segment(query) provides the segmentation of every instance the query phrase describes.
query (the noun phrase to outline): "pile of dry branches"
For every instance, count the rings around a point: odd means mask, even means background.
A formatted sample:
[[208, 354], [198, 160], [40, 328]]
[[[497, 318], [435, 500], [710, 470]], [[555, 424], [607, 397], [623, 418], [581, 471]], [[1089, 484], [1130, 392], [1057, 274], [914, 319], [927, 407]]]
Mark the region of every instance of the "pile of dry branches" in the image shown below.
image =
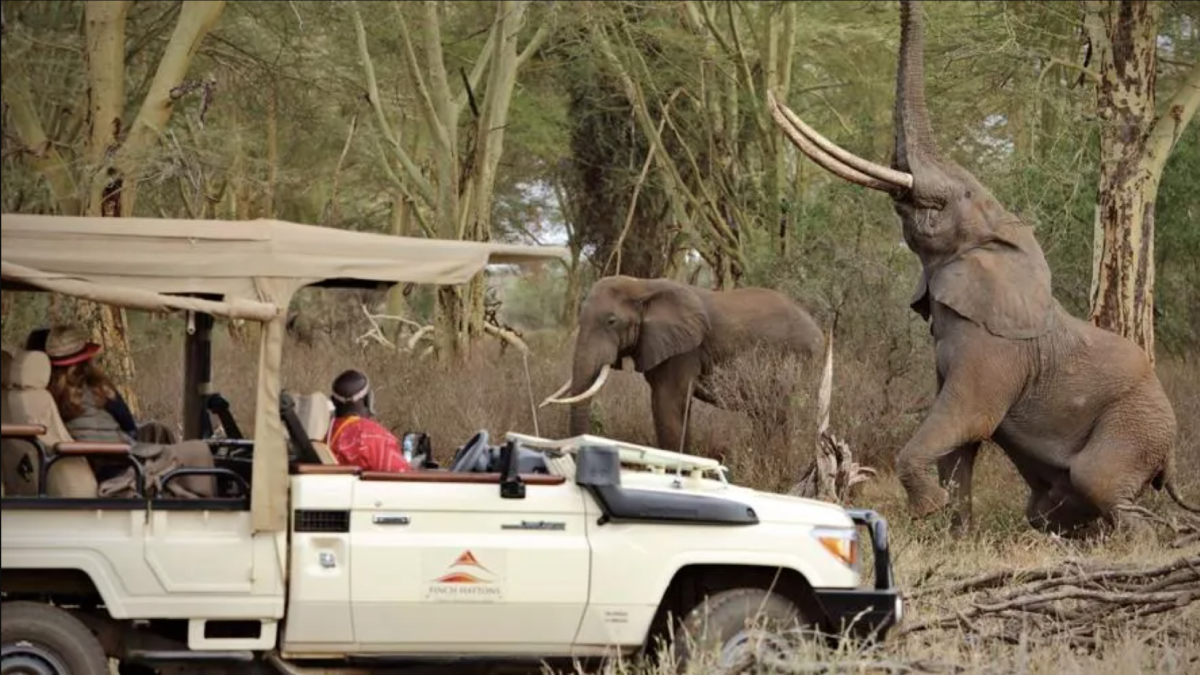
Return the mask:
[[944, 614], [903, 626], [897, 634], [908, 635], [927, 630], [957, 628], [982, 640], [999, 640], [1012, 643], [1035, 637], [1050, 639], [1067, 638], [1075, 647], [1092, 648], [1111, 630], [1150, 629], [1185, 632], [1180, 627], [1165, 625], [1161, 620], [1164, 613], [1180, 610], [1200, 600], [1200, 555], [1194, 552], [1162, 565], [1115, 564], [1092, 561], [1067, 562], [1039, 568], [991, 572], [937, 587], [917, 589], [909, 598], [927, 606], [944, 605]]

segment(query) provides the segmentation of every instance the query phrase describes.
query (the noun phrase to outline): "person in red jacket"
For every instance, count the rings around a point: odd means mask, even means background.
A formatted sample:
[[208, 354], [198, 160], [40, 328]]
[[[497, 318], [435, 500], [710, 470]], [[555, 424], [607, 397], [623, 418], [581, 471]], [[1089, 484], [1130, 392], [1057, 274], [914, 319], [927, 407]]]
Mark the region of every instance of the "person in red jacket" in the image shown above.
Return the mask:
[[330, 433], [330, 449], [340, 464], [359, 466], [365, 471], [400, 472], [412, 471], [412, 467], [402, 454], [399, 441], [391, 432], [374, 419], [373, 395], [368, 378], [360, 371], [351, 369], [343, 372], [333, 381], [331, 397], [336, 411]]

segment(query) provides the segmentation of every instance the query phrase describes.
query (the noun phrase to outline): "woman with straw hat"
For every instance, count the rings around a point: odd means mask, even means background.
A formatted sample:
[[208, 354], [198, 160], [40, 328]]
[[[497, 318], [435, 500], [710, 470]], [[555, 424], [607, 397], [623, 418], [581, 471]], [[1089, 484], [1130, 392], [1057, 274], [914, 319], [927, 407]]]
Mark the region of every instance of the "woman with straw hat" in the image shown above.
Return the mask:
[[[173, 434], [160, 424], [138, 426], [128, 406], [108, 377], [93, 361], [102, 348], [76, 327], [67, 325], [52, 327], [46, 337], [45, 351], [52, 365], [49, 391], [54, 399], [67, 430], [75, 441], [114, 442], [131, 444], [132, 453], [142, 462], [148, 488], [157, 483], [155, 478], [176, 467], [211, 468], [215, 465], [208, 445], [202, 441], [173, 442]], [[110, 497], [114, 491], [124, 492], [132, 488], [132, 472], [124, 460], [94, 456], [88, 458], [103, 493]], [[215, 493], [213, 476], [187, 476], [173, 481], [167, 486], [169, 491], [179, 496], [210, 497]]]

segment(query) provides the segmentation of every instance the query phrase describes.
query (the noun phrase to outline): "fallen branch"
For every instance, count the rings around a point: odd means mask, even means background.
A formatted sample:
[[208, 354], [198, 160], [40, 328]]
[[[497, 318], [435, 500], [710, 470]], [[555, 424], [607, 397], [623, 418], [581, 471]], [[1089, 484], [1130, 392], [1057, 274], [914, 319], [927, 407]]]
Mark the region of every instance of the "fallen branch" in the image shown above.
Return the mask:
[[360, 306], [370, 325], [370, 329], [365, 333], [356, 339], [357, 344], [363, 344], [368, 340], [373, 340], [388, 348], [395, 349], [395, 345], [389, 340], [384, 335], [381, 327], [375, 318], [368, 310], [364, 304]]
[[405, 351], [410, 352], [414, 351], [420, 340], [431, 333], [434, 328], [430, 325], [423, 325], [417, 322], [399, 316], [380, 314], [372, 314], [364, 304], [360, 304], [360, 308], [370, 325], [370, 329], [356, 339], [356, 344], [362, 344], [369, 340], [373, 340], [384, 346], [394, 350], [398, 349], [396, 345], [384, 335], [380, 321], [395, 321], [412, 327], [416, 329], [407, 342]]
[[816, 455], [798, 482], [789, 491], [789, 495], [840, 503], [845, 503], [849, 497], [851, 488], [870, 479], [876, 475], [875, 469], [860, 465], [853, 461], [851, 451], [848, 444], [826, 431], [820, 434], [817, 445]]
[[415, 350], [417, 345], [423, 337], [429, 336], [431, 340], [434, 328], [431, 324], [426, 326], [423, 326], [414, 332], [407, 342], [407, 349], [411, 351]]
[[1200, 555], [1191, 554], [1162, 565], [1112, 564], [1073, 561], [1034, 569], [997, 571], [939, 587], [919, 590], [910, 597], [917, 598], [938, 594], [951, 602], [967, 600], [969, 606], [950, 609], [941, 615], [901, 627], [896, 633], [902, 636], [929, 630], [955, 628], [986, 640], [993, 639], [1011, 642], [1022, 638], [1064, 636], [1076, 646], [1090, 646], [1103, 639], [1106, 628], [1127, 629], [1143, 622], [1149, 617], [1182, 609], [1200, 600]]
[[512, 331], [489, 323], [484, 323], [483, 326], [485, 332], [496, 337], [520, 350], [523, 353], [528, 354], [530, 351], [526, 343]]

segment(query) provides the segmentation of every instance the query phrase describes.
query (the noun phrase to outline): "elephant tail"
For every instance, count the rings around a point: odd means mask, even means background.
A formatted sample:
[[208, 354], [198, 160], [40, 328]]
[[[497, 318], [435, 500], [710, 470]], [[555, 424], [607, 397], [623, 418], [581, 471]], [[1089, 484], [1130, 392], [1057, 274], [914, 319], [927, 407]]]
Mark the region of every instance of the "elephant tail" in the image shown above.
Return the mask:
[[1176, 483], [1174, 481], [1174, 462], [1172, 458], [1164, 469], [1153, 480], [1153, 486], [1157, 489], [1165, 488], [1169, 496], [1182, 508], [1190, 512], [1200, 514], [1200, 509], [1185, 502], [1179, 494]]

